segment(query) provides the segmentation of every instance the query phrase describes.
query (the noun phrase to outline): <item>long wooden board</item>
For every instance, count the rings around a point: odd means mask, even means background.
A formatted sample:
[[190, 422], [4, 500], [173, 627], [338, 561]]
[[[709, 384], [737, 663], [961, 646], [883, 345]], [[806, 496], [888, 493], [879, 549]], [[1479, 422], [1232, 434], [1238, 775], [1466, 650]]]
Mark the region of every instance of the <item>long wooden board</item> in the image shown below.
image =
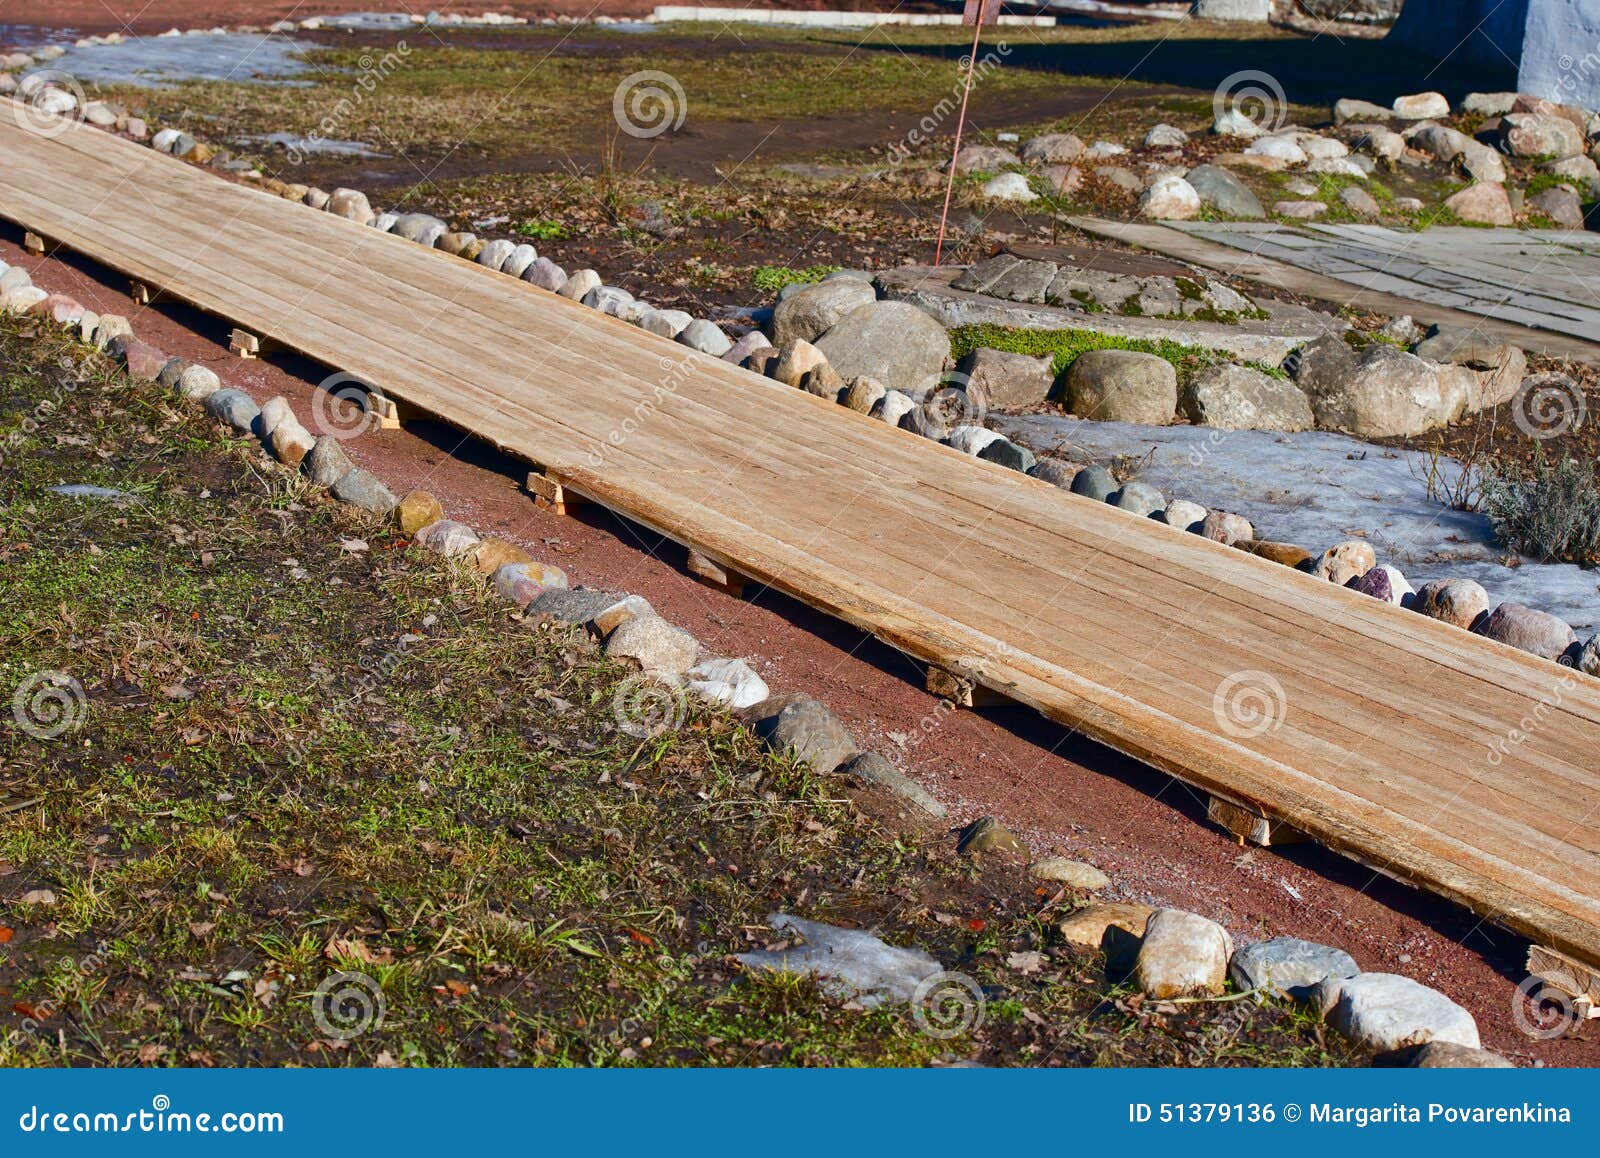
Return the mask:
[[460, 426], [547, 470], [565, 486], [686, 544], [717, 565], [775, 587], [1203, 789], [1253, 807], [1361, 860], [1450, 897], [1546, 946], [1600, 966], [1600, 772], [1600, 684], [1525, 654], [1242, 553], [1075, 496], [707, 357], [500, 274], [213, 176], [86, 126], [49, 139], [26, 133], [0, 112], [0, 216]]
[[[1150, 222], [1123, 222], [1088, 216], [1069, 218], [1070, 224], [1088, 234], [1108, 238], [1229, 275], [1247, 278], [1290, 293], [1380, 312], [1411, 315], [1421, 322], [1447, 325], [1518, 346], [1532, 353], [1600, 364], [1600, 343], [1542, 326], [1540, 317], [1509, 308], [1488, 313], [1468, 311], [1459, 295], [1444, 294], [1427, 285], [1384, 273], [1381, 261], [1376, 269], [1347, 262], [1347, 277], [1342, 278], [1274, 256], [1271, 247], [1253, 245], [1254, 234], [1243, 228], [1232, 246], [1198, 232]], [[1507, 273], [1504, 284], [1515, 284], [1527, 276], [1528, 261], [1519, 275]], [[1572, 235], [1554, 233], [1552, 246], [1570, 239]]]

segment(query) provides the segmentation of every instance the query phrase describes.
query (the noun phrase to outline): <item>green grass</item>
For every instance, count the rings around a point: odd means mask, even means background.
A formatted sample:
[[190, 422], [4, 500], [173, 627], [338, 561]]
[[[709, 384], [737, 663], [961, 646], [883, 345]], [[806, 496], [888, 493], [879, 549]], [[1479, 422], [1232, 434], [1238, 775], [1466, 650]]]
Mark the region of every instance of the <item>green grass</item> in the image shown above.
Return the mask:
[[567, 239], [570, 235], [568, 227], [559, 222], [547, 220], [534, 220], [521, 223], [514, 229], [517, 235], [528, 239], [546, 241]]
[[785, 266], [761, 266], [754, 271], [752, 282], [754, 288], [767, 293], [777, 293], [790, 284], [813, 284], [843, 267], [833, 265], [815, 265], [808, 268], [796, 269]]
[[[1302, 1011], [1277, 1004], [1139, 1005], [1104, 978], [1100, 962], [1056, 943], [1053, 923], [1084, 898], [1041, 889], [1016, 865], [965, 861], [942, 830], [897, 819], [903, 805], [770, 755], [729, 715], [685, 703], [681, 726], [642, 739], [620, 729], [614, 703], [631, 678], [583, 632], [515, 614], [470, 567], [413, 551], [391, 529], [336, 502], [155, 388], [113, 374], [103, 359], [9, 319], [0, 322], [0, 551], [8, 580], [0, 611], [0, 683], [5, 693], [57, 671], [77, 726], [47, 738], [0, 719], [0, 984], [12, 1012], [0, 1028], [0, 1065], [914, 1065], [967, 1057], [991, 1064], [1320, 1065], [1360, 1060]], [[762, 926], [775, 910], [876, 930], [891, 943], [919, 945], [984, 986], [993, 1016], [948, 1040], [925, 1035], [905, 1006], [865, 1010], [801, 980], [747, 972], [728, 956], [777, 939]], [[114, 486], [136, 497], [115, 502], [60, 497], [47, 488], [65, 482]], [[382, 1008], [382, 1018], [327, 1019], [329, 991], [352, 984], [352, 1012]]]
[[[1038, 357], [1049, 355], [1053, 357], [1052, 368], [1057, 377], [1065, 373], [1079, 356], [1093, 350], [1128, 350], [1153, 354], [1173, 364], [1181, 382], [1205, 366], [1237, 360], [1225, 352], [1163, 340], [1134, 339], [1087, 330], [1045, 330], [1010, 328], [991, 325], [972, 325], [950, 330], [952, 356], [959, 359], [978, 348], [988, 348]], [[1288, 377], [1281, 367], [1258, 363], [1242, 363], [1277, 378]]]

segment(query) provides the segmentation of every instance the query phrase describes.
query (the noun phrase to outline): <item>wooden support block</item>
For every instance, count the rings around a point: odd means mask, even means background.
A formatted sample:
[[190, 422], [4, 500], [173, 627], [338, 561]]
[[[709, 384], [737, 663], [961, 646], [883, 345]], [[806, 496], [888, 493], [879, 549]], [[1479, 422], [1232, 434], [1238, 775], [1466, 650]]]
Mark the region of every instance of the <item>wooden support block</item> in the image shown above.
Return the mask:
[[1270, 818], [1260, 811], [1216, 796], [1210, 796], [1207, 812], [1209, 820], [1235, 835], [1241, 845], [1248, 842], [1263, 847], [1300, 843], [1306, 839], [1304, 834], [1290, 825]]
[[241, 358], [250, 359], [258, 358], [271, 351], [273, 347], [270, 340], [236, 327], [230, 334], [230, 350]]
[[130, 283], [130, 296], [135, 303], [141, 305], [148, 305], [152, 299], [153, 294], [149, 287], [143, 283], [136, 280]]
[[404, 403], [388, 397], [375, 389], [366, 392], [360, 399], [365, 410], [376, 418], [378, 428], [386, 430], [400, 429], [414, 418], [416, 412]]
[[1571, 999], [1573, 1012], [1580, 1020], [1600, 1017], [1600, 973], [1559, 952], [1536, 945], [1530, 945], [1527, 958], [1527, 968], [1530, 974], [1551, 988]]
[[542, 471], [530, 471], [527, 476], [526, 489], [533, 496], [538, 507], [549, 510], [559, 516], [566, 516], [581, 500], [566, 489], [556, 477]]
[[27, 252], [36, 256], [40, 256], [53, 252], [57, 247], [56, 243], [48, 241], [40, 235], [31, 231], [24, 231], [24, 248]]
[[928, 692], [959, 707], [975, 708], [1017, 706], [1015, 701], [996, 691], [978, 683], [970, 677], [936, 665], [929, 665], [925, 685]]
[[687, 570], [703, 583], [723, 591], [736, 599], [743, 597], [743, 589], [746, 581], [745, 577], [722, 567], [709, 558], [691, 548], [688, 553]]

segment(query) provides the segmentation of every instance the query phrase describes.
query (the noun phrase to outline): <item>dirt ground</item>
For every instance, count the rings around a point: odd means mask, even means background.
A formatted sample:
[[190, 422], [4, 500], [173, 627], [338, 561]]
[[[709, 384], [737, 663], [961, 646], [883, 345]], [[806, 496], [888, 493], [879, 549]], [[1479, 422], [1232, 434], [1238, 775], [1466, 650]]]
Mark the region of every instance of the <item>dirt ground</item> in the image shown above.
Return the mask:
[[[536, 508], [520, 490], [521, 466], [443, 424], [421, 423], [350, 443], [352, 456], [400, 490], [423, 486], [441, 496], [450, 516], [520, 543], [565, 568], [574, 582], [638, 592], [721, 654], [748, 656], [775, 692], [805, 691], [824, 700], [846, 720], [863, 746], [885, 752], [950, 807], [952, 824], [992, 813], [1026, 839], [1036, 854], [1054, 851], [1096, 863], [1113, 877], [1116, 894], [1193, 908], [1253, 937], [1295, 935], [1346, 947], [1365, 969], [1403, 973], [1441, 989], [1475, 1013], [1487, 1045], [1525, 1064], [1600, 1065], [1600, 1038], [1588, 1027], [1567, 1040], [1535, 1041], [1517, 1031], [1512, 1012], [1527, 943], [1461, 910], [1311, 845], [1272, 850], [1244, 849], [1204, 821], [1205, 800], [1184, 786], [1022, 711], [945, 712], [922, 689], [919, 665], [888, 647], [768, 590], [739, 601], [698, 584], [685, 572], [683, 550], [599, 509], [562, 520]], [[13, 230], [0, 234], [0, 258], [30, 269], [39, 285], [71, 294], [93, 308], [129, 315], [138, 333], [167, 351], [208, 365], [259, 400], [283, 393], [304, 423], [316, 428], [310, 397], [326, 371], [298, 360], [241, 362], [226, 353], [227, 324], [182, 306], [160, 303], [142, 310], [129, 299], [118, 276], [75, 258], [30, 259]]]

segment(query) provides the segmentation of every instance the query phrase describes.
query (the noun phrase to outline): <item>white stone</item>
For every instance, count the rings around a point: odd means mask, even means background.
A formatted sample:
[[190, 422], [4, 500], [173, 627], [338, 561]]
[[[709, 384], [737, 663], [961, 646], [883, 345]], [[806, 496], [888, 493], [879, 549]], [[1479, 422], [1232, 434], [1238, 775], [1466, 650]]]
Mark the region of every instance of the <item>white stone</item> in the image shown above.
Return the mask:
[[1199, 214], [1202, 204], [1198, 192], [1182, 177], [1169, 174], [1160, 178], [1141, 196], [1138, 207], [1141, 216], [1164, 220], [1190, 220]]
[[963, 453], [976, 456], [986, 447], [996, 441], [1001, 440], [1003, 436], [996, 432], [980, 426], [963, 425], [956, 428], [949, 437], [949, 445]]
[[1019, 202], [1030, 202], [1037, 199], [1037, 195], [1030, 188], [1026, 177], [1022, 173], [1009, 172], [997, 175], [984, 184], [981, 191], [983, 197], [992, 200]]
[[1275, 135], [1258, 138], [1244, 150], [1247, 155], [1270, 157], [1291, 164], [1304, 164], [1308, 159], [1308, 155], [1291, 137]]
[[1216, 995], [1222, 992], [1226, 982], [1228, 964], [1233, 951], [1231, 937], [1222, 926], [1199, 915], [1174, 909], [1159, 909], [1148, 919], [1135, 967], [1135, 981], [1141, 990], [1154, 998], [1168, 998], [1196, 994]]
[[1434, 1041], [1445, 1041], [1472, 1048], [1481, 1048], [1479, 1033], [1472, 1014], [1439, 992], [1399, 974], [1367, 973], [1349, 979], [1328, 979], [1319, 986], [1317, 999], [1328, 1024], [1354, 1041], [1378, 1051], [1389, 1051]]
[[736, 712], [764, 701], [770, 696], [768, 686], [743, 659], [729, 658], [706, 660], [689, 669], [685, 674], [686, 686], [693, 692], [710, 702], [721, 704]]

